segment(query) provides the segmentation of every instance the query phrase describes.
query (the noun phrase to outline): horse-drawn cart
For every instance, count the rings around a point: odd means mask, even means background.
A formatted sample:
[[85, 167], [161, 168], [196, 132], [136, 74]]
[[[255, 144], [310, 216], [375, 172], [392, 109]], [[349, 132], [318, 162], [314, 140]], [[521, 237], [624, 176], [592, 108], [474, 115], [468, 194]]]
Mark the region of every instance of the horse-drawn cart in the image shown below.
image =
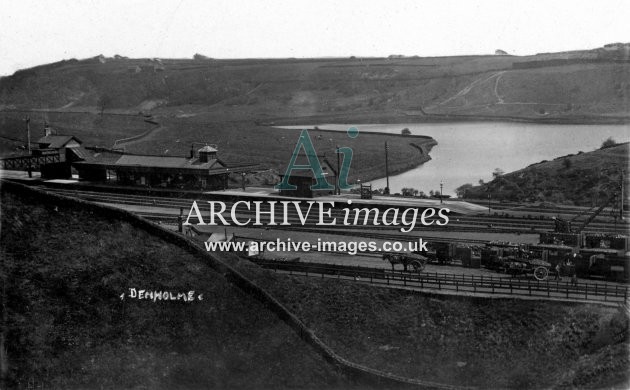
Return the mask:
[[506, 268], [506, 272], [512, 276], [531, 275], [537, 280], [543, 281], [548, 279], [550, 271], [551, 264], [545, 261], [538, 259], [516, 258], [512, 258], [505, 261]]
[[423, 271], [428, 261], [428, 258], [422, 255], [414, 253], [383, 253], [383, 260], [386, 260], [390, 262], [393, 270], [394, 270], [396, 264], [402, 264], [405, 272], [410, 265], [417, 273]]

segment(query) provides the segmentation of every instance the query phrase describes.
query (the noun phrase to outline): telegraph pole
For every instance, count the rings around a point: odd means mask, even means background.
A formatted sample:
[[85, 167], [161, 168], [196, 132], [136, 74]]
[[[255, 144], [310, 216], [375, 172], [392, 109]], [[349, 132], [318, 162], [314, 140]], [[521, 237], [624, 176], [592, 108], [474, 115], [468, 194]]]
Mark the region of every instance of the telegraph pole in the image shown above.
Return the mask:
[[27, 115], [25, 119], [27, 134], [27, 147], [28, 153], [30, 156], [31, 152], [30, 131], [30, 117], [28, 116]]
[[386, 142], [385, 140], [385, 158], [386, 178], [386, 187], [384, 193], [385, 194], [387, 195], [390, 194], [389, 181], [388, 161], [388, 149], [389, 149], [387, 140]]
[[[619, 214], [619, 218], [623, 220], [624, 202], [624, 178], [625, 170], [622, 168], [617, 168], [611, 167], [613, 168], [605, 168], [600, 170], [600, 179], [601, 177], [601, 173], [604, 172], [610, 172], [611, 170], [618, 169], [619, 175], [620, 173], [619, 182], [619, 186], [620, 202], [619, 200], [620, 207]], [[615, 201], [613, 204], [616, 203]]]
[[[624, 171], [622, 167], [620, 171], [619, 182], [619, 188], [621, 192], [621, 197], [619, 200], [620, 204], [619, 211], [619, 219], [623, 220], [623, 177]], [[617, 221], [616, 218], [615, 221]]]
[[490, 189], [488, 186], [488, 214], [490, 217], [491, 213], [491, 198]]
[[337, 170], [335, 178], [335, 194], [340, 195], [341, 191], [339, 183], [340, 165], [340, 160], [339, 145], [336, 145], [337, 166]]

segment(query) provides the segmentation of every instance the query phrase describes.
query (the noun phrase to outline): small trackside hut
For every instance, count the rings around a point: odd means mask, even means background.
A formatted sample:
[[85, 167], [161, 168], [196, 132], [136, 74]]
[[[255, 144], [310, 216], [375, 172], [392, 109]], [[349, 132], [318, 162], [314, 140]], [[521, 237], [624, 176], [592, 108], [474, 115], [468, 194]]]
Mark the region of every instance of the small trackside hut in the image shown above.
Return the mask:
[[[313, 197], [313, 191], [310, 187], [316, 184], [316, 180], [312, 172], [313, 171], [302, 171], [298, 173], [292, 173], [289, 178], [288, 183], [295, 186], [295, 189], [284, 189], [280, 190], [280, 195], [292, 197], [311, 198]], [[285, 175], [280, 175], [282, 181]]]

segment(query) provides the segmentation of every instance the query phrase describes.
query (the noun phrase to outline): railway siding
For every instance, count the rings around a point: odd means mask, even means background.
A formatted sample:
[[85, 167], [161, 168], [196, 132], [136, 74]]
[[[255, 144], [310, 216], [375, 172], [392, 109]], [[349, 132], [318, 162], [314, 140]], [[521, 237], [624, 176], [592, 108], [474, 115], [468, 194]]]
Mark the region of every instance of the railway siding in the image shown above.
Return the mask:
[[[71, 189], [45, 187], [46, 190], [65, 195], [77, 197], [81, 199], [116, 205], [144, 206], [160, 208], [171, 208], [173, 213], [166, 213], [158, 211], [139, 213], [143, 216], [153, 220], [159, 220], [163, 222], [176, 223], [180, 209], [189, 210], [192, 203], [191, 199], [177, 199], [153, 196], [109, 193]], [[554, 221], [550, 219], [496, 216], [475, 215], [473, 216], [453, 216], [447, 226], [440, 227], [432, 226], [428, 229], [467, 231], [478, 231], [482, 229], [489, 232], [542, 232], [554, 230]], [[613, 223], [609, 221], [594, 220], [585, 231], [597, 233], [611, 233], [630, 230], [630, 224], [626, 222], [622, 223]], [[376, 226], [365, 226], [371, 230], [393, 231], [396, 227]], [[246, 218], [252, 216], [253, 212], [239, 210], [238, 215]], [[339, 210], [333, 210], [332, 217], [343, 217]], [[224, 201], [228, 209], [234, 202], [232, 201]], [[426, 228], [416, 225], [417, 230], [425, 230]], [[298, 221], [295, 215], [290, 221]]]
[[471, 296], [499, 296], [522, 297], [541, 299], [566, 300], [574, 302], [588, 302], [617, 304], [622, 303], [627, 304], [630, 293], [630, 287], [600, 283], [579, 282], [574, 284], [558, 281], [543, 281], [505, 277], [479, 276], [463, 274], [459, 275], [433, 272], [422, 272], [418, 273], [399, 271], [391, 271], [387, 269], [329, 264], [297, 262], [288, 262], [252, 259], [253, 262], [264, 268], [293, 275], [320, 278], [335, 278], [349, 280], [394, 288], [401, 288], [415, 290], [435, 290]]

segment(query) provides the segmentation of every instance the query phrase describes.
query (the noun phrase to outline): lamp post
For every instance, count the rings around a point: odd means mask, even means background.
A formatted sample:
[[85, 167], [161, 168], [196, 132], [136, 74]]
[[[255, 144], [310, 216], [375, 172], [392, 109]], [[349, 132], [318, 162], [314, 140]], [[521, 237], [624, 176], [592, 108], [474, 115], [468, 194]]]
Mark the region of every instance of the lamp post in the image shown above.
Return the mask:
[[443, 202], [443, 183], [441, 180], [440, 185], [440, 204], [444, 203]]
[[241, 172], [242, 180], [242, 189], [245, 193], [246, 189], [245, 182], [246, 172]]
[[491, 211], [490, 201], [491, 199], [490, 190], [488, 188], [488, 214], [490, 217]]

